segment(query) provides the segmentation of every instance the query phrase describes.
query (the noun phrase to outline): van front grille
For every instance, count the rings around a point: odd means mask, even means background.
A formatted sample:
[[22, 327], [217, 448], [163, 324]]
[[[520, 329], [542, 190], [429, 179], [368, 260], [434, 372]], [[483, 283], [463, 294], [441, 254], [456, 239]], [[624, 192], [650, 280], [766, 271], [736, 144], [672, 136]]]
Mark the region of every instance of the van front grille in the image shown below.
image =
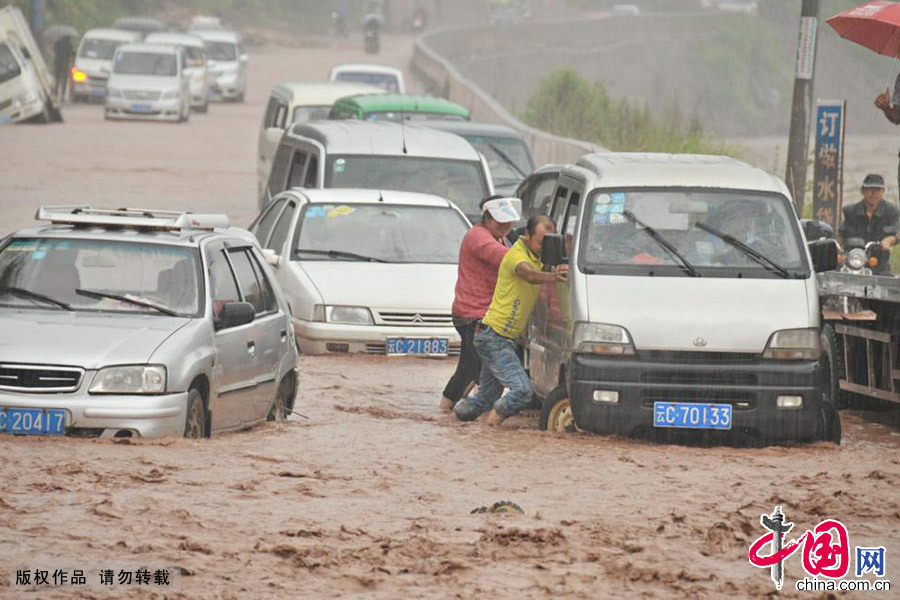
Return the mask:
[[14, 391], [30, 393], [53, 392], [71, 392], [78, 389], [84, 371], [79, 368], [39, 365], [0, 364], [0, 389]]
[[376, 314], [377, 324], [388, 325], [421, 326], [453, 326], [452, 316], [449, 311], [445, 312], [383, 310], [385, 311], [375, 311]]

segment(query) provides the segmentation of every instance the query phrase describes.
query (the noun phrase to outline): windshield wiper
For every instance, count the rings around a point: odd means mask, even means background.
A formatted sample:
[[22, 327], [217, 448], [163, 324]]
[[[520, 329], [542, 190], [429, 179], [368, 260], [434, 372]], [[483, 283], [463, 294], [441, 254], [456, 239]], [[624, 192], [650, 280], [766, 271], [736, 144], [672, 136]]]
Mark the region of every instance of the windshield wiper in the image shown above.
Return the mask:
[[297, 248], [296, 253], [307, 253], [317, 255], [322, 255], [339, 258], [348, 258], [373, 262], [387, 263], [391, 261], [373, 257], [344, 251], [332, 250], [299, 249]]
[[0, 286], [0, 293], [7, 293], [30, 299], [36, 300], [55, 305], [61, 308], [70, 311], [74, 310], [69, 304], [46, 295], [28, 290], [20, 287]]
[[78, 288], [74, 291], [80, 295], [100, 299], [105, 298], [112, 299], [139, 306], [151, 308], [170, 316], [178, 316], [178, 313], [166, 307], [141, 299], [125, 295], [121, 295]]
[[679, 267], [691, 277], [700, 277], [701, 275], [691, 263], [678, 251], [672, 243], [667, 240], [653, 228], [640, 221], [634, 214], [626, 209], [623, 213], [626, 218], [638, 225], [661, 246], [680, 261]]
[[494, 144], [492, 143], [485, 144], [490, 148], [505, 162], [524, 178], [528, 176], [508, 155]]
[[694, 226], [719, 238], [742, 251], [753, 260], [761, 265], [768, 270], [777, 273], [783, 278], [790, 278], [792, 275], [788, 270], [770, 258], [748, 245], [730, 235], [720, 231], [702, 222], [698, 221]]

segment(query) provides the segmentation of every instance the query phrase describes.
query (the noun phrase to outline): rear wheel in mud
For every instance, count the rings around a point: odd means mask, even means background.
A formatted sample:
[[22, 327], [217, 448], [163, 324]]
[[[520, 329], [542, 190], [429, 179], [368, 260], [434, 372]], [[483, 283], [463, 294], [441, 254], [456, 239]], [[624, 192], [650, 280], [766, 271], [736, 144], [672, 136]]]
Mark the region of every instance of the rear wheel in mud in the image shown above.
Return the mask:
[[192, 439], [200, 439], [208, 436], [206, 429], [207, 418], [205, 405], [201, 393], [195, 389], [190, 389], [188, 396], [186, 421], [184, 431], [184, 437]]
[[542, 404], [539, 422], [539, 429], [546, 430], [571, 433], [577, 431], [567, 390], [565, 386], [561, 385], [552, 391]]
[[842, 427], [839, 413], [834, 404], [830, 402], [827, 398], [823, 398], [821, 414], [816, 436], [816, 441], [827, 441], [839, 445], [841, 444], [842, 436]]
[[279, 386], [278, 391], [269, 412], [267, 416], [267, 421], [281, 421], [286, 420], [292, 409], [293, 403], [294, 387], [292, 378], [289, 376], [284, 378]]

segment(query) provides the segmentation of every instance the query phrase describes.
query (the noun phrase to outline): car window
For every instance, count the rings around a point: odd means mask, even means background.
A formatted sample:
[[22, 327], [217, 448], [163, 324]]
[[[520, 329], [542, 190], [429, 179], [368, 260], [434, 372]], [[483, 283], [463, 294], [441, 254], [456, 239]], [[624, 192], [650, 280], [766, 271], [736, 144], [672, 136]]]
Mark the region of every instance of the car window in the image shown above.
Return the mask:
[[563, 213], [566, 207], [565, 199], [568, 194], [568, 188], [562, 186], [557, 189], [551, 210], [550, 218], [554, 224], [558, 227]]
[[303, 180], [304, 168], [306, 161], [307, 153], [303, 151], [296, 151], [293, 156], [290, 168], [290, 174], [288, 180], [287, 189], [303, 185]]
[[253, 305], [257, 315], [273, 311], [271, 300], [271, 289], [266, 290], [265, 286], [268, 282], [264, 279], [262, 283], [258, 279], [249, 255], [249, 249], [245, 248], [229, 249], [230, 259], [237, 277], [240, 290], [244, 301]]
[[207, 250], [208, 269], [210, 281], [210, 291], [214, 316], [217, 317], [221, 314], [222, 308], [226, 303], [240, 302], [240, 297], [231, 267], [228, 262], [224, 249], [220, 246], [216, 249]]
[[290, 167], [290, 162], [293, 149], [289, 144], [283, 144], [279, 146], [272, 164], [268, 185], [269, 193], [273, 196], [285, 190], [285, 180]]
[[318, 171], [318, 156], [311, 153], [305, 176], [304, 187], [310, 188], [314, 188], [316, 187]]
[[263, 309], [262, 313], [272, 313], [278, 310], [275, 294], [271, 282], [262, 267], [258, 255], [254, 252], [247, 250], [250, 257], [250, 262], [260, 286], [261, 294], [261, 298]]
[[527, 219], [536, 214], [549, 214], [553, 190], [556, 184], [556, 176], [544, 176], [530, 182], [523, 192], [521, 198], [523, 202], [523, 218]]
[[285, 125], [286, 117], [288, 110], [287, 106], [284, 104], [277, 104], [276, 111], [274, 117], [272, 126], [277, 128], [284, 129]]
[[264, 247], [274, 250], [276, 253], [281, 254], [283, 250], [286, 239], [287, 241], [288, 232], [293, 221], [295, 210], [295, 203], [291, 200], [287, 205], [281, 215], [275, 227], [270, 240]]
[[152, 52], [121, 52], [114, 57], [113, 72], [117, 74], [143, 75], [150, 76], [165, 76], [169, 77], [178, 75], [178, 61], [177, 54], [167, 54]]
[[326, 119], [331, 111], [331, 105], [326, 105], [322, 106], [299, 106], [295, 107], [293, 113], [290, 124], [304, 123], [316, 120]]
[[272, 96], [269, 100], [266, 109], [263, 122], [263, 128], [268, 128], [274, 126], [275, 118], [275, 114], [279, 106], [279, 102], [276, 97]]
[[272, 228], [287, 199], [282, 198], [273, 202], [262, 218], [258, 222], [254, 228], [254, 232], [260, 244], [265, 244], [271, 232]]

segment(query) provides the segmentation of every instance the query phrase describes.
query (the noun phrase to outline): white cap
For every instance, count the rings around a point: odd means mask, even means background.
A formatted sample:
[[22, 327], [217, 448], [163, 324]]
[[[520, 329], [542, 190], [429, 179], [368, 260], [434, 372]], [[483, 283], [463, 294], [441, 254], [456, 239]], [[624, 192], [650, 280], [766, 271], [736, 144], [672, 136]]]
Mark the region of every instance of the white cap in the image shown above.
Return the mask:
[[482, 208], [482, 213], [488, 212], [493, 219], [500, 223], [506, 223], [515, 222], [521, 219], [521, 207], [522, 203], [519, 198], [509, 197], [504, 197], [486, 201]]

